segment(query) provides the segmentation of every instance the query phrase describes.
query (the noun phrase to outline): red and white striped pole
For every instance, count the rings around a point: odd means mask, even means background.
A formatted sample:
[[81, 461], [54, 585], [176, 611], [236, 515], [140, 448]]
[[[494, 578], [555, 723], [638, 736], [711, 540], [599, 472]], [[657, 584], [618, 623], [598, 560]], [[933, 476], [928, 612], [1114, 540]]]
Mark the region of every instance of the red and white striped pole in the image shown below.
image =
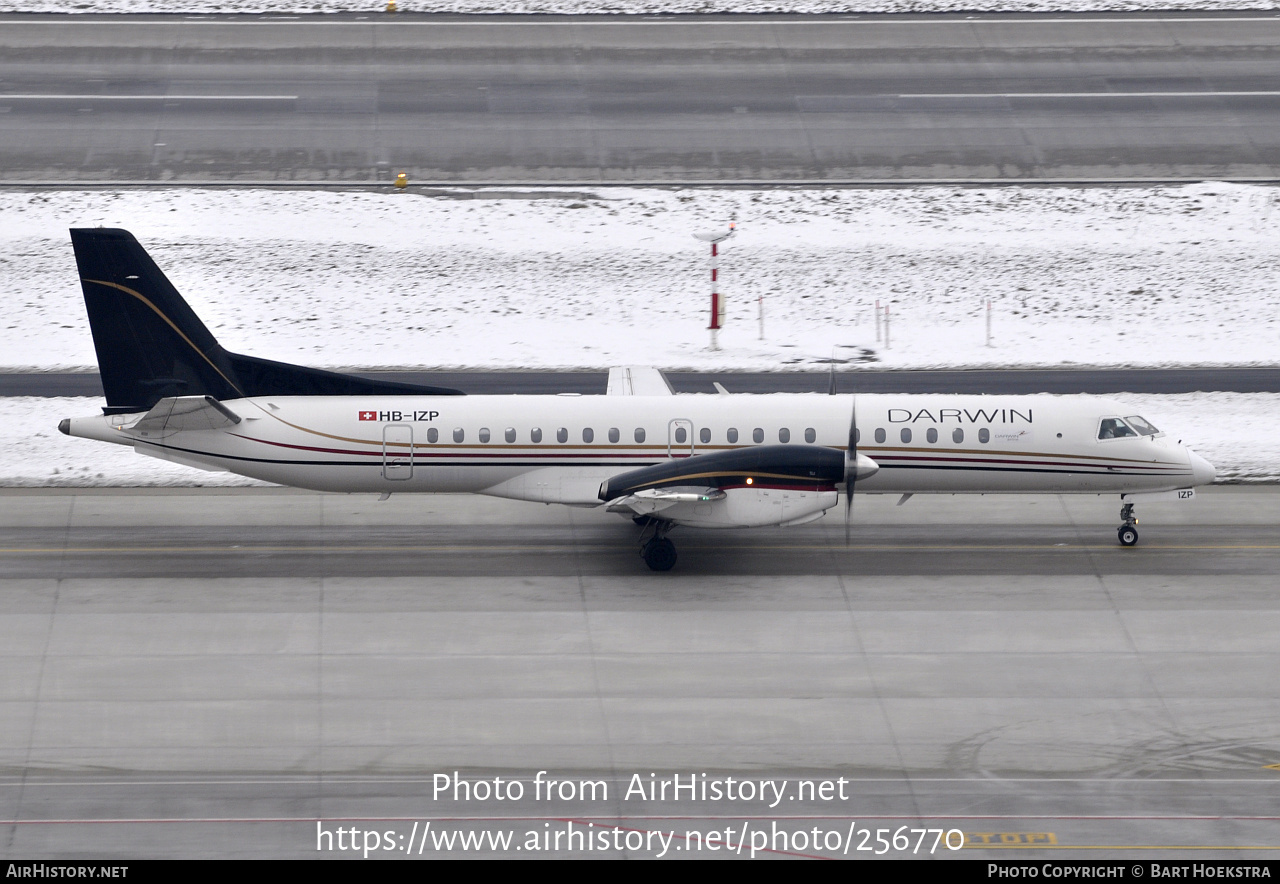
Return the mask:
[[718, 332], [725, 322], [725, 300], [720, 290], [718, 245], [733, 236], [736, 231], [736, 222], [730, 224], [727, 231], [721, 232], [694, 234], [695, 238], [711, 243], [711, 258], [710, 263], [711, 285], [710, 323], [708, 328], [711, 333], [711, 350], [718, 350]]
[[718, 254], [718, 242], [711, 242], [711, 261], [710, 265], [711, 281], [711, 312], [709, 329], [714, 332], [719, 330], [723, 322], [724, 315], [719, 286], [718, 272], [719, 268]]

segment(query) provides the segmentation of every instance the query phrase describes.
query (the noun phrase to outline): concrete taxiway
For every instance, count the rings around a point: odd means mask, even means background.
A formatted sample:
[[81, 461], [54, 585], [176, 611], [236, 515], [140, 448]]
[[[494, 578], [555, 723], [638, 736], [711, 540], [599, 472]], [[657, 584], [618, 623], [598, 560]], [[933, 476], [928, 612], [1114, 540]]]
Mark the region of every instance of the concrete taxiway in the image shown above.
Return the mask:
[[0, 19], [0, 167], [7, 182], [239, 182], [388, 183], [401, 170], [415, 183], [797, 183], [804, 182], [1268, 180], [1280, 179], [1280, 79], [1275, 62], [1280, 22], [1274, 12], [887, 16], [302, 16], [5, 16]]
[[[838, 393], [973, 393], [1018, 395], [1036, 393], [1074, 394], [1152, 393], [1173, 394], [1203, 391], [1280, 392], [1280, 368], [1262, 367], [1155, 369], [1086, 369], [852, 370], [838, 365], [834, 380]], [[605, 394], [609, 373], [602, 371], [456, 371], [402, 370], [355, 373], [398, 382], [449, 387], [471, 394], [551, 394], [556, 393]], [[833, 378], [828, 371], [770, 372], [662, 372], [676, 393], [713, 393], [717, 380], [736, 393], [802, 392], [829, 392]], [[103, 396], [102, 382], [96, 372], [0, 372], [0, 396]]]
[[[442, 854], [424, 833], [542, 831], [576, 825], [680, 833], [715, 828], [745, 841], [758, 829], [855, 831], [906, 826], [955, 830], [968, 846], [932, 856], [1030, 857], [1175, 856], [1240, 859], [1273, 856], [1280, 837], [1273, 799], [1280, 779], [1280, 594], [1280, 490], [1215, 487], [1191, 503], [1140, 506], [1142, 544], [1130, 550], [1116, 546], [1114, 498], [1052, 496], [857, 498], [850, 545], [838, 516], [795, 529], [673, 533], [681, 554], [675, 572], [650, 574], [637, 555], [631, 523], [597, 512], [457, 496], [330, 496], [283, 490], [0, 491], [0, 854], [5, 857], [316, 856], [317, 825], [378, 831], [389, 856]], [[706, 774], [708, 780], [769, 781], [785, 793], [781, 801], [626, 796], [636, 777]], [[522, 782], [527, 794], [509, 802], [438, 793], [436, 775]], [[608, 794], [565, 800], [533, 797], [538, 770], [560, 780], [605, 782]], [[800, 785], [844, 778], [844, 800], [799, 794]], [[841, 849], [788, 842], [780, 853], [839, 854]], [[604, 854], [657, 855], [659, 847], [621, 843]]]

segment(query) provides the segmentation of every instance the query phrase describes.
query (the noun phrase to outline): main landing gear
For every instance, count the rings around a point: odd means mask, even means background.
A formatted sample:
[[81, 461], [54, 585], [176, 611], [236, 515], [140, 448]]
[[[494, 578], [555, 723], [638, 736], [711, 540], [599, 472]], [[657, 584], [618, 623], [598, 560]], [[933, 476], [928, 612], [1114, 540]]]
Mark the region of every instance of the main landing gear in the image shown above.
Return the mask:
[[1134, 503], [1124, 503], [1121, 508], [1120, 516], [1123, 522], [1116, 532], [1121, 546], [1132, 547], [1138, 542], [1139, 536], [1136, 527], [1138, 521], [1134, 514]]
[[[665, 535], [673, 527], [671, 523], [663, 520], [649, 518], [646, 523], [636, 518], [637, 524], [641, 524], [644, 529], [641, 535], [641, 544], [640, 553], [651, 570], [663, 572], [671, 570], [675, 565], [677, 558], [675, 546]], [[653, 530], [653, 536], [647, 539], [644, 538], [651, 526]]]

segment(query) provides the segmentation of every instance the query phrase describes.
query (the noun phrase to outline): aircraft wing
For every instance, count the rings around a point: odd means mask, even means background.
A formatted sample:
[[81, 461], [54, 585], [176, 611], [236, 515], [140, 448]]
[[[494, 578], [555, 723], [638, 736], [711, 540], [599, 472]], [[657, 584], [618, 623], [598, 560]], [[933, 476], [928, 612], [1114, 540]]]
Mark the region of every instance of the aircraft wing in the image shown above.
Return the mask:
[[240, 423], [241, 418], [221, 402], [208, 395], [201, 396], [171, 397], [161, 399], [138, 421], [126, 428], [129, 433], [145, 436], [160, 436], [179, 431], [219, 429]]
[[607, 507], [607, 512], [640, 515], [647, 515], [655, 513], [679, 503], [711, 502], [724, 499], [726, 495], [724, 491], [711, 486], [676, 486], [668, 487], [643, 489], [610, 502]]
[[670, 460], [613, 476], [600, 485], [599, 496], [611, 512], [633, 512], [639, 515], [648, 515], [679, 503], [722, 500], [727, 489], [744, 487], [784, 487], [800, 489], [831, 488], [845, 480], [845, 454], [841, 450], [816, 446], [767, 445]]
[[660, 370], [651, 367], [635, 366], [611, 367], [608, 378], [607, 395], [664, 396], [673, 395], [674, 392]]

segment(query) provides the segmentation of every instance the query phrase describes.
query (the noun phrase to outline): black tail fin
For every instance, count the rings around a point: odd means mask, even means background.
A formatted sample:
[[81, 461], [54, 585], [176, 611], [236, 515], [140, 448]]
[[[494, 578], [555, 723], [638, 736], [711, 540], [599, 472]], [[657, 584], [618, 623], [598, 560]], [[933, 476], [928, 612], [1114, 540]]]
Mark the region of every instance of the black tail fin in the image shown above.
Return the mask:
[[373, 380], [234, 354], [224, 350], [130, 232], [117, 229], [71, 229], [71, 235], [109, 412], [147, 410], [163, 397], [207, 394], [219, 400], [272, 395], [461, 395], [457, 390]]

